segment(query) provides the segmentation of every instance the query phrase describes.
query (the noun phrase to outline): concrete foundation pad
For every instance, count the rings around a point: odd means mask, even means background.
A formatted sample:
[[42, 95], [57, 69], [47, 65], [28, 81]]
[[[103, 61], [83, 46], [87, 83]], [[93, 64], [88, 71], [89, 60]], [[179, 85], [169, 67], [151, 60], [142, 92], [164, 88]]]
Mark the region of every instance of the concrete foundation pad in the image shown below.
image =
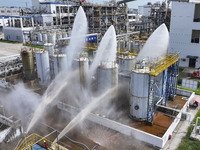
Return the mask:
[[190, 139], [198, 141], [200, 141], [200, 132], [199, 128], [200, 130], [200, 126], [197, 126], [197, 129], [194, 128], [190, 136]]

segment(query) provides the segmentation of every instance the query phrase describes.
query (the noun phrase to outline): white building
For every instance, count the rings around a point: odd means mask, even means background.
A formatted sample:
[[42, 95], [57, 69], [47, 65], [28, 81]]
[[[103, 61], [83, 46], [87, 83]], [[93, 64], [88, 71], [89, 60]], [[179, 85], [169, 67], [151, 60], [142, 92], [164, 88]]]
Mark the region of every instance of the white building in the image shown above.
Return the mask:
[[137, 22], [141, 21], [141, 19], [142, 15], [140, 15], [133, 13], [128, 13], [128, 21], [131, 22]]
[[[8, 20], [8, 26], [3, 25], [4, 39], [12, 41], [16, 41], [24, 43], [27, 41], [30, 41], [30, 33], [33, 31], [34, 27], [34, 22], [32, 17], [30, 16], [21, 16], [19, 17], [9, 17]], [[3, 22], [5, 22], [4, 19], [3, 17]]]
[[20, 8], [16, 7], [0, 7], [0, 16], [20, 16]]
[[58, 25], [68, 24], [68, 25], [72, 23], [75, 16], [74, 6], [73, 8], [74, 3], [70, 2], [67, 3], [67, 2], [64, 3], [58, 2], [54, 0], [50, 1], [40, 0], [32, 0], [32, 9], [35, 10], [33, 11], [38, 13], [36, 14], [31, 14], [35, 16], [35, 22], [43, 26], [47, 26]]
[[139, 15], [135, 13], [128, 13], [128, 30], [132, 30], [131, 31], [135, 30], [135, 25], [142, 22], [141, 20], [142, 16], [143, 15]]
[[197, 2], [172, 2], [171, 22], [170, 27], [170, 41], [169, 52], [180, 52], [180, 66], [183, 67], [192, 67], [199, 68], [200, 66], [200, 39], [199, 41], [200, 35], [200, 1]]
[[145, 17], [150, 16], [151, 12], [151, 5], [145, 5], [143, 6], [138, 6], [138, 14], [139, 14], [143, 16], [147, 16]]
[[160, 9], [161, 6], [159, 2], [152, 4], [150, 3], [146, 5], [140, 6], [138, 6], [138, 14], [143, 16], [147, 17], [151, 16], [151, 10], [154, 9]]

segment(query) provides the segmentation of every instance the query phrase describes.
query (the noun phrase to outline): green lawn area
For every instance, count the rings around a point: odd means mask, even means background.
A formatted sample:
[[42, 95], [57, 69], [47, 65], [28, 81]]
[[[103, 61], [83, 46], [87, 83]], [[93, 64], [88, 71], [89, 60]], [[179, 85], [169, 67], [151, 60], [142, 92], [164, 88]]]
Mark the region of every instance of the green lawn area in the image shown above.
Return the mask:
[[[194, 126], [191, 125], [188, 129], [187, 135], [186, 136], [180, 144], [178, 148], [175, 150], [200, 150], [200, 141], [198, 141], [190, 140], [189, 138], [194, 127]], [[196, 118], [199, 117], [200, 117], [200, 110], [199, 110], [196, 115], [193, 121], [194, 124], [196, 122]], [[199, 123], [200, 125], [200, 120]]]
[[20, 42], [13, 41], [5, 40], [0, 40], [0, 42], [13, 44], [19, 44]]
[[24, 46], [27, 46], [37, 48], [43, 49], [44, 47], [45, 46], [34, 44], [24, 44]]

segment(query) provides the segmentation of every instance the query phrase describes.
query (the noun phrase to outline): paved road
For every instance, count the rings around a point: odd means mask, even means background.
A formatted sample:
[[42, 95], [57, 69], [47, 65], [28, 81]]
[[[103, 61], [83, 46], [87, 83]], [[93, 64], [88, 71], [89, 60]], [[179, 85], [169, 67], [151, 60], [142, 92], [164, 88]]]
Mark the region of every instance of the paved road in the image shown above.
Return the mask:
[[4, 57], [13, 55], [20, 54], [21, 49], [22, 45], [21, 43], [17, 44], [12, 44], [8, 43], [0, 42], [0, 57]]

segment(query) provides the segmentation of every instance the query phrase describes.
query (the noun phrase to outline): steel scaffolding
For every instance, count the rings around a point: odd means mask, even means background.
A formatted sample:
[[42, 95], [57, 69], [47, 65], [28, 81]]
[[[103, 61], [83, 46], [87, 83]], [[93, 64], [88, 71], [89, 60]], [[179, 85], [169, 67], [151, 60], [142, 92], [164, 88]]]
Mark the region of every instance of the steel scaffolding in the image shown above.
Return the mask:
[[[179, 54], [175, 53], [176, 54], [171, 54], [159, 61], [152, 70], [149, 74], [149, 79], [148, 98], [147, 117], [147, 122], [151, 124], [153, 124], [154, 110], [156, 109], [155, 106], [156, 102], [161, 99], [163, 105], [166, 105], [168, 99], [174, 100], [174, 99], [176, 92], [177, 87], [178, 67], [178, 60]], [[162, 88], [158, 88], [161, 84]]]

